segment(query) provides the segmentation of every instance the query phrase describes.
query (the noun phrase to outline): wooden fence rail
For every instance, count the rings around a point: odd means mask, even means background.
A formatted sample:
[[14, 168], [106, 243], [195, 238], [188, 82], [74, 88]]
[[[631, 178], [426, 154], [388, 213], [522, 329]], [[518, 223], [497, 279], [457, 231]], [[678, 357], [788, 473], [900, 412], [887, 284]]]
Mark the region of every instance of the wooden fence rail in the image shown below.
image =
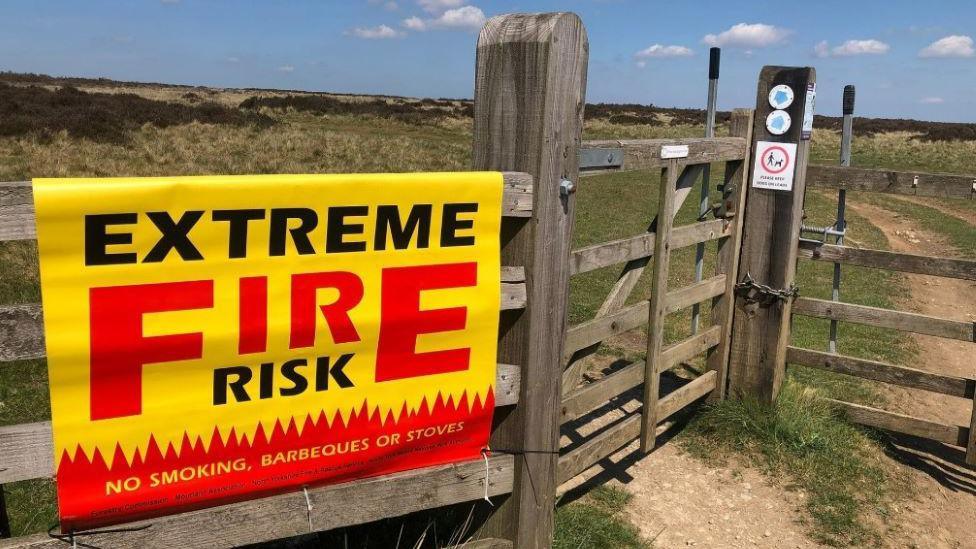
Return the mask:
[[745, 138], [738, 136], [731, 137], [615, 140], [589, 140], [582, 143], [583, 149], [623, 149], [624, 156], [622, 164], [617, 166], [598, 168], [587, 173], [587, 175], [608, 171], [628, 171], [667, 168], [671, 159], [662, 157], [662, 147], [669, 146], [688, 147], [688, 153], [686, 157], [675, 159], [678, 166], [694, 165], [743, 160], [747, 153], [747, 143]]
[[[31, 240], [36, 239], [35, 219], [32, 186], [31, 181], [18, 181], [14, 182], [0, 182], [0, 241]], [[504, 185], [502, 211], [504, 217], [531, 217], [533, 204], [533, 180], [530, 174], [515, 172], [505, 172], [503, 175]]]
[[854, 265], [910, 273], [970, 280], [976, 280], [976, 261], [953, 258], [938, 257], [827, 244], [815, 241], [803, 240], [799, 244], [798, 257], [811, 260]]
[[[77, 537], [78, 546], [124, 549], [142, 549], [148, 547], [184, 547], [229, 548], [365, 523], [427, 509], [477, 500], [484, 497], [486, 480], [489, 496], [500, 496], [512, 491], [514, 458], [508, 454], [489, 458], [487, 476], [485, 462], [481, 460], [419, 469], [342, 484], [307, 489], [308, 498], [300, 491], [127, 524], [125, 531]], [[62, 549], [69, 545], [46, 534], [0, 541], [0, 549]]]
[[936, 174], [916, 172], [820, 165], [810, 165], [807, 171], [807, 186], [824, 189], [838, 189], [928, 197], [976, 199], [976, 176], [970, 175]]

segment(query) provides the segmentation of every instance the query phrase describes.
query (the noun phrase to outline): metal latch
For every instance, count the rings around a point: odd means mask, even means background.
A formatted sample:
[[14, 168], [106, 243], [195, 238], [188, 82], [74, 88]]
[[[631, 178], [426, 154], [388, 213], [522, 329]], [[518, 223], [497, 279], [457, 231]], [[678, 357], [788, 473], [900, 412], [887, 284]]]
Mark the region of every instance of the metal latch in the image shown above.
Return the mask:
[[623, 166], [624, 152], [623, 148], [580, 148], [578, 157], [580, 170], [594, 170], [619, 168]]

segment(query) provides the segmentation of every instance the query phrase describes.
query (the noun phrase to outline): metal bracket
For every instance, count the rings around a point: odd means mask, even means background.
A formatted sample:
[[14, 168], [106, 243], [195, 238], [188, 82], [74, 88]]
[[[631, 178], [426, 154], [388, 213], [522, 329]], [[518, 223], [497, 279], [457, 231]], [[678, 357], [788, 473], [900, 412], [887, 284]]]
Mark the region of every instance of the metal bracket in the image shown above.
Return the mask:
[[580, 170], [595, 170], [621, 168], [623, 164], [624, 152], [623, 148], [580, 148], [578, 157]]

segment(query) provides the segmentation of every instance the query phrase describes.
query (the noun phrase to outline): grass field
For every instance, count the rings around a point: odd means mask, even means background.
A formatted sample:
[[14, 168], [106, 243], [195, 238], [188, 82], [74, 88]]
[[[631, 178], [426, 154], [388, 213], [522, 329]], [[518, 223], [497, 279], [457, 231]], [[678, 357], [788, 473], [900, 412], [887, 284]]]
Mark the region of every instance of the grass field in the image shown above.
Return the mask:
[[[20, 180], [35, 177], [272, 173], [383, 172], [467, 170], [470, 162], [471, 121], [454, 102], [416, 107], [435, 114], [400, 116], [383, 112], [351, 114], [274, 107], [274, 102], [255, 102], [249, 115], [260, 124], [231, 116], [228, 122], [123, 125], [124, 139], [80, 138], [64, 127], [51, 131], [0, 136], [0, 180]], [[869, 384], [814, 370], [791, 367], [789, 398], [771, 417], [777, 418], [735, 438], [727, 432], [728, 418], [755, 417], [770, 410], [732, 408], [709, 411], [689, 439], [702, 455], [730, 452], [763, 455], [768, 470], [823, 497], [811, 499], [812, 528], [822, 540], [839, 544], [867, 542], [875, 535], [863, 518], [883, 508], [897, 482], [873, 461], [877, 448], [863, 432], [847, 426], [803, 397], [808, 391], [858, 402], [876, 402], [879, 397]], [[643, 232], [656, 211], [659, 173], [632, 172], [586, 178], [579, 185], [575, 246], [587, 245]], [[905, 132], [856, 139], [853, 162], [858, 166], [954, 172], [975, 171], [976, 142], [932, 142], [913, 139]], [[50, 414], [44, 361], [31, 361], [0, 367], [0, 425], [47, 420]], [[604, 517], [610, 540], [563, 547], [640, 547], [642, 543], [617, 517], [623, 495], [599, 492], [584, 502], [560, 510], [559, 534], [569, 541], [583, 518]], [[32, 243], [0, 243], [0, 303], [38, 302], [36, 253]], [[30, 481], [5, 486], [15, 534], [43, 531], [56, 520], [52, 484], [47, 481]], [[840, 349], [845, 354], [904, 364], [916, 351], [910, 342], [890, 331], [842, 323]], [[845, 269], [843, 300], [887, 308], [904, 296], [906, 289], [900, 276], [852, 267]], [[619, 265], [572, 278], [569, 322], [577, 323], [592, 317], [619, 273]], [[703, 128], [690, 124], [624, 125], [591, 118], [585, 128], [585, 138], [638, 138], [700, 136]], [[945, 220], [935, 209], [884, 203], [917, 218], [930, 230], [943, 234], [968, 255], [976, 256], [973, 230]], [[829, 297], [831, 265], [801, 262], [797, 279], [803, 296]], [[828, 323], [799, 317], [794, 321], [794, 343], [807, 348], [825, 348]], [[888, 248], [884, 236], [868, 219], [849, 213], [850, 237], [868, 248]], [[805, 208], [809, 223], [827, 225], [835, 219], [833, 197], [809, 192]], [[817, 131], [812, 145], [814, 162], [835, 163], [840, 138], [832, 131]], [[692, 281], [694, 249], [689, 247], [674, 254], [671, 278], [672, 288]], [[132, 87], [125, 91], [189, 106], [200, 102], [182, 90]], [[689, 335], [689, 311], [670, 316], [666, 336], [670, 342]], [[231, 109], [255, 93], [231, 91], [207, 95], [207, 100]], [[692, 222], [697, 216], [697, 191], [678, 214], [678, 224]], [[824, 457], [842, 451], [862, 457], [839, 468]], [[647, 299], [650, 287], [648, 271], [630, 300]], [[841, 479], [853, 474], [858, 481], [839, 488], [824, 484], [823, 478]], [[639, 358], [640, 350], [608, 347], [604, 352]], [[706, 256], [706, 274], [714, 269], [714, 244]], [[857, 490], [858, 482], [873, 483], [877, 490]], [[715, 167], [711, 185], [719, 181], [722, 170]], [[801, 426], [796, 411], [809, 411]], [[973, 208], [971, 201], [957, 207]]]

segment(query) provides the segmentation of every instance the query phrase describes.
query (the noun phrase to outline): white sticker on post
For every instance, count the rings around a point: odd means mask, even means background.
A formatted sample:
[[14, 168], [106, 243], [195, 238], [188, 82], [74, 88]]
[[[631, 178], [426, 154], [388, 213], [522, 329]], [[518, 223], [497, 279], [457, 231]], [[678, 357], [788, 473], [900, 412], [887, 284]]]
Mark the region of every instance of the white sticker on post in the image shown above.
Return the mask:
[[687, 158], [689, 154], [689, 147], [686, 145], [664, 145], [661, 149], [661, 159]]
[[801, 131], [801, 139], [806, 140], [811, 139], [813, 129], [816, 94], [816, 83], [810, 83], [807, 88], [804, 111], [804, 116]]
[[753, 170], [752, 187], [756, 188], [785, 191], [791, 191], [793, 187], [797, 147], [796, 143], [782, 143], [759, 141], [756, 148], [757, 152]]

